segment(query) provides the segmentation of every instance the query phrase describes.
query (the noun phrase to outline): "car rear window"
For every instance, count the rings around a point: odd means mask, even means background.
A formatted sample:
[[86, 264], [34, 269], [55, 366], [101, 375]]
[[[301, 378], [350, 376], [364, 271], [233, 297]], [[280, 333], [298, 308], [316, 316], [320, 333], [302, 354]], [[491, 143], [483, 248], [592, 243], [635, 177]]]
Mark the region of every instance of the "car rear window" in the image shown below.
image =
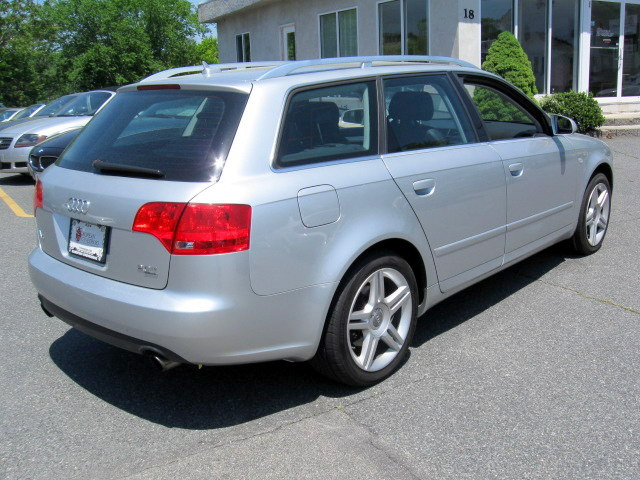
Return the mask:
[[248, 94], [217, 91], [150, 90], [119, 93], [83, 130], [59, 159], [56, 165], [65, 168], [96, 173], [100, 173], [93, 165], [96, 160], [112, 164], [161, 171], [163, 180], [203, 182], [215, 179], [227, 155], [248, 98]]

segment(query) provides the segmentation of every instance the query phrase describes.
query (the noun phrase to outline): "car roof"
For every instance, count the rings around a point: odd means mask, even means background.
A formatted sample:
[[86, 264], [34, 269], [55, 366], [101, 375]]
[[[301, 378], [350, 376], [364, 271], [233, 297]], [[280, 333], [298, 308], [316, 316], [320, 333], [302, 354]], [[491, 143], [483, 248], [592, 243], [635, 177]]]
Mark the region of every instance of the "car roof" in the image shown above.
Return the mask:
[[154, 85], [177, 84], [186, 89], [228, 89], [248, 93], [256, 84], [271, 84], [278, 83], [284, 86], [291, 86], [402, 73], [421, 73], [454, 71], [475, 73], [484, 72], [470, 63], [447, 57], [405, 56], [377, 56], [373, 57], [353, 57], [285, 62], [257, 62], [211, 65], [184, 67], [163, 71], [146, 78], [137, 83], [122, 87], [117, 91], [132, 91], [143, 85], [150, 87]]

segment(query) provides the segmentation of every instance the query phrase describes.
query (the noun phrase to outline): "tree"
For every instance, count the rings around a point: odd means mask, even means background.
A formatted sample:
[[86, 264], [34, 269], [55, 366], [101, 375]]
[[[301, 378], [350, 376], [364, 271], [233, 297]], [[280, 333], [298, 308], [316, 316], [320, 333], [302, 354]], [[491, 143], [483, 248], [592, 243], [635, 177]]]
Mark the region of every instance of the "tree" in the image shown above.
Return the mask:
[[482, 66], [483, 69], [501, 76], [520, 89], [531, 98], [538, 93], [535, 78], [529, 58], [514, 35], [509, 32], [505, 31], [500, 33], [490, 48], [486, 59]]
[[194, 7], [188, 0], [48, 0], [43, 6], [44, 16], [48, 24], [57, 26], [52, 41], [55, 50], [59, 52], [58, 71], [66, 90], [86, 90], [135, 82], [149, 74], [162, 69], [188, 64], [195, 54], [196, 43], [193, 37], [205, 31], [198, 22]]
[[41, 7], [32, 0], [0, 0], [0, 103], [18, 106], [35, 102], [45, 94], [43, 79], [49, 71], [47, 64], [46, 52], [42, 49], [42, 34], [47, 31], [47, 26], [39, 24], [38, 17]]
[[204, 61], [210, 64], [219, 63], [218, 44], [218, 39], [214, 37], [205, 37], [195, 48], [195, 52], [194, 61], [190, 63], [198, 64]]

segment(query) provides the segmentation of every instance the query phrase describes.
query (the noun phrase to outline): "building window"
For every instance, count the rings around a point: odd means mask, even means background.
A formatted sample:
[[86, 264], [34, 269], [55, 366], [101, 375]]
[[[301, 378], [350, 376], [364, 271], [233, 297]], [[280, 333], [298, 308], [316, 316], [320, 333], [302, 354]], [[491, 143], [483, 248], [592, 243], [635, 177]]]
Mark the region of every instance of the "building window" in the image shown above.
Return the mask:
[[513, 0], [482, 0], [481, 5], [481, 11], [482, 15], [481, 22], [481, 60], [484, 62], [489, 49], [492, 44], [503, 31], [508, 31], [513, 33], [514, 29], [513, 14]]
[[518, 14], [519, 20], [519, 40], [524, 50], [527, 54], [531, 62], [536, 81], [536, 85], [539, 93], [545, 92], [546, 69], [548, 30], [548, 0], [536, 0], [535, 2], [519, 0]]
[[249, 33], [243, 33], [245, 34], [236, 35], [237, 62], [251, 62], [250, 43], [250, 37]]
[[428, 0], [392, 0], [378, 3], [379, 33], [379, 52], [384, 55], [396, 55], [400, 54], [415, 55], [427, 55], [429, 50], [428, 39], [429, 35], [428, 28]]
[[534, 2], [527, 0], [481, 0], [481, 61], [485, 60], [490, 47], [502, 31], [510, 31], [516, 35], [531, 62], [539, 93], [551, 93], [577, 89], [577, 73], [579, 36], [580, 0], [538, 0]]
[[326, 58], [352, 56], [358, 56], [357, 25], [357, 13], [355, 8], [353, 8], [320, 15], [321, 49], [321, 57]]
[[292, 24], [281, 27], [282, 55], [283, 60], [291, 61], [296, 60], [296, 43], [295, 26]]
[[550, 93], [564, 92], [577, 88], [578, 48], [580, 30], [578, 27], [579, 23], [579, 3], [574, 0], [552, 0], [552, 29]]

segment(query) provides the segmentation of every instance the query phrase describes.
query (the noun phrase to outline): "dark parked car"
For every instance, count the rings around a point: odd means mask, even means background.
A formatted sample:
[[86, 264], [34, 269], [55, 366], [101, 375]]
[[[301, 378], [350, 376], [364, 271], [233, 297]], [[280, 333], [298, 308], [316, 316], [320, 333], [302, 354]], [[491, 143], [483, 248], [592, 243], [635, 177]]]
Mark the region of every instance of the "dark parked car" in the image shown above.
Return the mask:
[[33, 148], [29, 155], [28, 166], [29, 173], [35, 180], [39, 174], [46, 168], [55, 162], [60, 155], [69, 144], [76, 136], [80, 132], [80, 128], [51, 137]]

